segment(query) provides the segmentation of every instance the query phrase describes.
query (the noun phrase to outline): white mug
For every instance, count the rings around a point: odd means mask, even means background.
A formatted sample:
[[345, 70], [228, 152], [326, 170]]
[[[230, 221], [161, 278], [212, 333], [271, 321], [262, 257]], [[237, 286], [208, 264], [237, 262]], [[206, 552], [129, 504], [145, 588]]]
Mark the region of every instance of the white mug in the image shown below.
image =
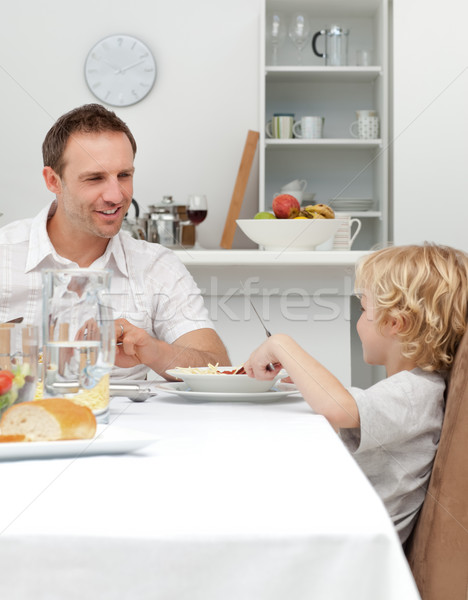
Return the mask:
[[288, 139], [293, 138], [294, 115], [278, 115], [273, 116], [272, 120], [268, 121], [266, 125], [266, 131], [267, 137], [271, 138], [280, 139]]
[[293, 133], [296, 138], [313, 139], [322, 138], [323, 134], [324, 117], [316, 116], [303, 116], [300, 122], [296, 122], [293, 127]]
[[[369, 116], [365, 117], [360, 117], [350, 125], [349, 131], [353, 137], [361, 139], [378, 139], [379, 135], [379, 118], [376, 116]], [[355, 130], [357, 126], [357, 131]]]
[[307, 186], [307, 182], [308, 181], [304, 180], [295, 179], [281, 187], [281, 191], [284, 192], [288, 192], [291, 190], [300, 190], [304, 193]]
[[355, 111], [356, 117], [356, 119], [368, 117], [377, 117], [378, 115], [377, 111], [372, 109], [360, 109]]
[[[341, 250], [345, 251], [350, 250], [352, 245], [358, 234], [362, 226], [361, 221], [357, 218], [352, 218], [350, 214], [336, 212], [335, 217], [340, 223], [339, 227], [333, 239], [333, 250]], [[353, 234], [352, 232], [352, 225], [357, 225]]]

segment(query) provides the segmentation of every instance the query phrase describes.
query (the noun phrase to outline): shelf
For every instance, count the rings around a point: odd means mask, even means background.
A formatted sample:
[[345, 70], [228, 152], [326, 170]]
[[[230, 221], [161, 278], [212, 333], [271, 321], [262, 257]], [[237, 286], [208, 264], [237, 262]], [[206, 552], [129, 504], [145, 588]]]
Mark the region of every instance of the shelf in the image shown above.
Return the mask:
[[367, 149], [380, 148], [382, 145], [382, 139], [375, 139], [369, 140], [349, 138], [331, 138], [309, 139], [269, 139], [265, 139], [265, 148], [294, 148], [315, 147], [346, 148], [354, 148]]
[[[353, 2], [347, 2], [344, 0], [313, 0], [313, 10], [315, 16], [321, 16], [343, 18], [343, 16], [352, 17], [365, 17], [372, 18], [379, 5], [379, 0], [353, 0]], [[290, 12], [311, 10], [311, 0], [288, 0], [287, 8]], [[285, 5], [284, 0], [268, 0], [268, 9], [285, 10]]]
[[[262, 17], [260, 48], [260, 123], [268, 123], [275, 114], [293, 114], [299, 122], [304, 115], [321, 115], [324, 119], [324, 137], [313, 139], [296, 138], [286, 139], [266, 138], [265, 129], [261, 130], [259, 152], [259, 210], [270, 210], [274, 196], [289, 180], [305, 180], [311, 190], [317, 193], [316, 202], [343, 195], [358, 198], [375, 198], [375, 203], [360, 205], [371, 210], [341, 210], [362, 221], [362, 229], [357, 240], [356, 248], [365, 249], [387, 244], [390, 231], [389, 174], [389, 61], [391, 33], [389, 13], [391, 0], [267, 0], [261, 0], [265, 12]], [[291, 14], [297, 11], [303, 12], [310, 18], [312, 35], [337, 23], [350, 31], [347, 62], [342, 66], [331, 66], [314, 54], [309, 40], [301, 62], [288, 36], [276, 53], [271, 43], [271, 11], [280, 11], [287, 29]], [[380, 137], [376, 139], [355, 139], [349, 129], [360, 109], [376, 110], [380, 121]], [[371, 65], [359, 66], [354, 62], [359, 48], [369, 50]], [[323, 38], [318, 45], [321, 52], [326, 48]]]
[[290, 83], [295, 83], [308, 81], [319, 82], [351, 82], [355, 83], [370, 82], [374, 81], [383, 74], [381, 66], [359, 67], [355, 66], [343, 67], [309, 66], [266, 66], [265, 71], [267, 82]]
[[372, 210], [366, 211], [340, 210], [336, 210], [335, 213], [339, 215], [341, 213], [349, 214], [353, 217], [366, 218], [382, 218], [382, 212], [380, 211], [370, 211]]

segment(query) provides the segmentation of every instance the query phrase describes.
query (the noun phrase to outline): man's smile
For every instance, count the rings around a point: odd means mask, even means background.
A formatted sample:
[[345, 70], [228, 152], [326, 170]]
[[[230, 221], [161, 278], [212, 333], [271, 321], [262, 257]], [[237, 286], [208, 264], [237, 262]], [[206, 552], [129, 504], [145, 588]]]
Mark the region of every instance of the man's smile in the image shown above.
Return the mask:
[[122, 209], [121, 205], [113, 208], [102, 210], [96, 210], [97, 213], [101, 215], [110, 216], [114, 216], [119, 213]]

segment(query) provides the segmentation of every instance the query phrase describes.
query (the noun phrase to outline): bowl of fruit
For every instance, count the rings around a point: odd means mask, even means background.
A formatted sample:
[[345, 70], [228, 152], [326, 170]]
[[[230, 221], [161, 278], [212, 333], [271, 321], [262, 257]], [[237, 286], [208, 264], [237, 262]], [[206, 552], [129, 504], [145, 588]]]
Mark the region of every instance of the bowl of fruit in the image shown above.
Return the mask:
[[319, 245], [334, 236], [339, 226], [339, 221], [335, 219], [334, 211], [330, 206], [323, 204], [308, 205], [302, 208], [294, 196], [287, 194], [280, 194], [273, 199], [272, 212], [265, 211], [257, 213], [253, 219], [238, 219], [237, 223], [240, 229], [253, 241], [269, 251], [294, 251], [313, 250]]
[[29, 325], [5, 323], [0, 325], [0, 415], [12, 405], [18, 402], [30, 401], [34, 398], [38, 376], [38, 327]]

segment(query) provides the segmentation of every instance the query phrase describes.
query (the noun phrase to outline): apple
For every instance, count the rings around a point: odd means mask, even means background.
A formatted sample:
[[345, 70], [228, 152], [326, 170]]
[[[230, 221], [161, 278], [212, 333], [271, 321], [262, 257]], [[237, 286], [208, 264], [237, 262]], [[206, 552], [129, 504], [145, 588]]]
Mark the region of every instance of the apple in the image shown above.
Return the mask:
[[272, 206], [273, 211], [276, 217], [281, 219], [294, 218], [299, 214], [300, 210], [300, 205], [298, 201], [294, 196], [287, 194], [280, 194], [274, 198]]
[[260, 211], [262, 212], [258, 212], [254, 217], [254, 219], [276, 219], [275, 215], [269, 212], [265, 211]]

